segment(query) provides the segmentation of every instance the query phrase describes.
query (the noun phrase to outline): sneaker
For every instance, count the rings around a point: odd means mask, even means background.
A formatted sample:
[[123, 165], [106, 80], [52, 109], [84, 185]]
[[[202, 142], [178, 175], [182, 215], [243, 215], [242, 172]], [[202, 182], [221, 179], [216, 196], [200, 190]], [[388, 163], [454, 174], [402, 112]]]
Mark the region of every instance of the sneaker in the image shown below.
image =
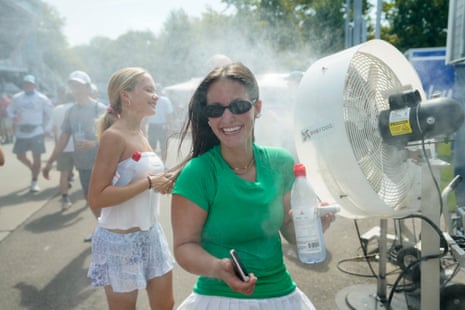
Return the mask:
[[64, 211], [68, 209], [72, 206], [72, 203], [69, 197], [67, 196], [63, 197], [62, 198], [62, 211]]
[[85, 237], [83, 241], [86, 243], [92, 242], [92, 233], [90, 236], [86, 237]]
[[38, 187], [37, 181], [33, 181], [31, 182], [30, 191], [33, 192], [39, 192], [40, 190], [39, 185]]

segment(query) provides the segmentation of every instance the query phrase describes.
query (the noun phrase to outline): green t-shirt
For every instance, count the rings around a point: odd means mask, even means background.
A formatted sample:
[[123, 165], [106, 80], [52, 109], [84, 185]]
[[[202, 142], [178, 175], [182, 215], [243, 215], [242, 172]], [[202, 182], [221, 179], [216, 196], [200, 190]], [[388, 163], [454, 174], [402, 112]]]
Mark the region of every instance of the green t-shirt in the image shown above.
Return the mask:
[[249, 182], [239, 177], [229, 167], [221, 155], [219, 145], [198, 157], [194, 158], [186, 165], [177, 179], [173, 194], [180, 195], [192, 201], [208, 213], [201, 237], [202, 246], [208, 252], [218, 258], [229, 257], [229, 250], [233, 248], [237, 251], [247, 270], [255, 274], [258, 279], [253, 296], [248, 296], [232, 291], [223, 280], [199, 276], [193, 291], [199, 294], [243, 298], [263, 298], [283, 296], [293, 291], [296, 286], [292, 280], [284, 264], [281, 241], [279, 230], [282, 224], [284, 215], [283, 196], [290, 191], [294, 180], [293, 171], [294, 158], [287, 150], [280, 148], [263, 147], [253, 145], [256, 167], [256, 182]]

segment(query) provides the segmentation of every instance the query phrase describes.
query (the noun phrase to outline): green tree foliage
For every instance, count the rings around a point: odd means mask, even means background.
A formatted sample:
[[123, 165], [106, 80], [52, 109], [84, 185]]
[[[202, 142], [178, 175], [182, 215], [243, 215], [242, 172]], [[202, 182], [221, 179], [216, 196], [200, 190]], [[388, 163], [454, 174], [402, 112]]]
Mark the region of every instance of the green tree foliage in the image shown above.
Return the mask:
[[[106, 84], [112, 72], [123, 66], [141, 66], [149, 70], [158, 82], [164, 86], [187, 80], [193, 77], [204, 75], [208, 69], [207, 62], [212, 55], [224, 54], [235, 60], [246, 62], [255, 72], [305, 70], [316, 59], [339, 51], [344, 48], [345, 34], [345, 8], [346, 0], [222, 0], [229, 8], [226, 13], [208, 10], [199, 18], [191, 18], [183, 9], [173, 11], [167, 19], [161, 32], [156, 35], [149, 31], [130, 31], [113, 40], [103, 37], [96, 37], [87, 44], [69, 48], [62, 31], [64, 21], [55, 10], [45, 4], [41, 22], [37, 29], [44, 62], [50, 68], [66, 82], [66, 76], [73, 70], [81, 69], [88, 71], [94, 80], [102, 86]], [[415, 47], [445, 46], [448, 0], [385, 0], [383, 4], [384, 20], [381, 37], [402, 50]], [[363, 11], [368, 22], [369, 39], [373, 37], [374, 22], [368, 13], [371, 6], [369, 1], [363, 0]]]
[[62, 73], [61, 70], [67, 67], [67, 62], [70, 56], [67, 49], [68, 44], [62, 30], [64, 25], [64, 20], [58, 13], [54, 7], [44, 4], [42, 7], [41, 17], [37, 25], [37, 36], [38, 44], [40, 45], [42, 54], [42, 60], [48, 68], [50, 68], [52, 72]]
[[195, 65], [192, 55], [196, 45], [202, 43], [197, 40], [198, 33], [194, 29], [194, 21], [190, 19], [184, 10], [180, 10], [172, 11], [164, 24], [164, 28], [158, 38], [158, 48], [154, 51], [160, 60], [154, 72], [158, 72], [157, 75], [162, 84], [166, 84], [187, 79], [193, 76], [191, 67]]
[[55, 92], [61, 78], [61, 74], [63, 69], [67, 64], [70, 57], [66, 39], [62, 31], [64, 24], [64, 19], [60, 17], [56, 9], [46, 4], [33, 3], [30, 8], [29, 13], [24, 14], [18, 13], [12, 17], [12, 22], [5, 24], [9, 27], [2, 29], [7, 32], [14, 28], [12, 32], [15, 36], [11, 41], [14, 48], [13, 53], [9, 56], [10, 60], [18, 60], [18, 64], [28, 72], [37, 75], [39, 86], [43, 92], [51, 95]]
[[74, 70], [83, 70], [89, 73], [92, 78], [96, 83], [105, 85], [113, 72], [123, 67], [130, 66], [137, 66], [146, 68], [149, 70], [153, 68], [158, 58], [154, 51], [157, 44], [157, 40], [154, 34], [149, 31], [130, 31], [113, 40], [100, 36], [92, 39], [88, 45], [78, 46], [73, 49], [75, 53], [79, 56], [80, 61], [74, 64]]
[[310, 5], [304, 3], [310, 1], [301, 1], [303, 3], [297, 7], [299, 13], [300, 19], [303, 24], [303, 34], [308, 36], [308, 44], [312, 45], [319, 55], [327, 55], [342, 50], [344, 47], [345, 35], [345, 12], [344, 8], [345, 4], [345, 0], [313, 0]]
[[310, 45], [315, 54], [322, 55], [338, 51], [344, 47], [344, 10], [345, 0], [315, 0], [311, 1], [299, 0], [295, 1], [291, 0], [223, 0], [223, 2], [236, 8], [238, 16], [248, 17], [250, 22], [248, 26], [261, 32], [261, 37], [269, 42], [272, 42], [272, 46], [279, 52], [285, 52], [295, 50], [306, 50]]
[[282, 67], [282, 63], [280, 63], [280, 58], [277, 54], [272, 40], [269, 40], [268, 35], [252, 16], [247, 14], [236, 14], [229, 16], [225, 16], [217, 13], [209, 12], [208, 15], [204, 15], [202, 19], [196, 22], [195, 29], [198, 42], [204, 42], [196, 46], [195, 58], [204, 60], [201, 64], [197, 74], [204, 75], [209, 68], [206, 67], [206, 63], [211, 56], [215, 54], [224, 54], [230, 57], [231, 59], [245, 62], [256, 71], [268, 71]]
[[390, 24], [390, 28], [385, 39], [389, 41], [402, 51], [412, 48], [433, 47], [445, 46], [447, 37], [448, 10], [449, 0], [424, 0], [420, 1], [414, 0], [396, 0], [386, 4], [385, 3], [386, 17]]

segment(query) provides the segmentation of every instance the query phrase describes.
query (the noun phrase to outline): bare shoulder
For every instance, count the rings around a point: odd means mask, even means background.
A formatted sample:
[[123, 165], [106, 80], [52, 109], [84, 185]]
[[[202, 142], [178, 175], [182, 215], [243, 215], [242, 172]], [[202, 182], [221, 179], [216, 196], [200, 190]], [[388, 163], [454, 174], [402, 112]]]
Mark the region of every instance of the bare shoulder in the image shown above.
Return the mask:
[[100, 138], [100, 148], [106, 148], [111, 152], [117, 153], [118, 154], [122, 152], [123, 151], [126, 144], [127, 143], [125, 135], [119, 130], [115, 129], [112, 127], [110, 127], [103, 132]]

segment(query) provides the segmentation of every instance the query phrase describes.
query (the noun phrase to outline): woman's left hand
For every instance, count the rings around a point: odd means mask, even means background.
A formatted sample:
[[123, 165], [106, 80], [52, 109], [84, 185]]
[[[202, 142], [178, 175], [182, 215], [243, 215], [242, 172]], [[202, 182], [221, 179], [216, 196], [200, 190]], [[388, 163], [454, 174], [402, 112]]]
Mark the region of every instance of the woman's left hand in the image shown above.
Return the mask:
[[152, 189], [161, 193], [162, 194], [168, 194], [172, 192], [174, 185], [174, 179], [172, 179], [171, 175], [165, 174], [160, 174], [151, 176], [150, 177], [152, 181]]

